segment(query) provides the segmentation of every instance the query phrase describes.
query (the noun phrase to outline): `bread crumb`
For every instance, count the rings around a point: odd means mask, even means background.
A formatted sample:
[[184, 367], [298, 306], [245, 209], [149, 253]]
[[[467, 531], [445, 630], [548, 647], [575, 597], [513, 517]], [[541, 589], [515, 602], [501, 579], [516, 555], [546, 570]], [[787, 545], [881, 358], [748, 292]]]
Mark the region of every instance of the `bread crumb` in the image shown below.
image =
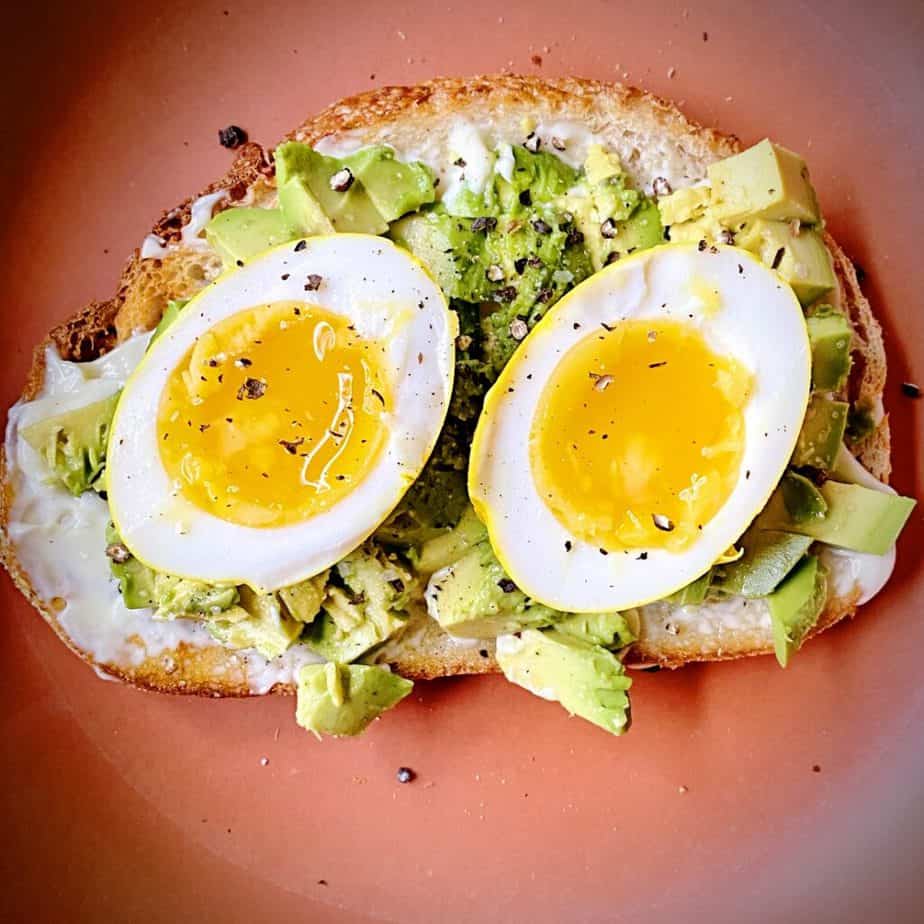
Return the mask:
[[671, 79], [675, 76], [676, 72], [676, 68], [674, 67], [670, 67], [667, 72], [667, 76], [670, 80]]
[[401, 30], [397, 30], [397, 36], [398, 36], [400, 40], [406, 40], [407, 36], [406, 37], [406, 33]]
[[265, 767], [269, 765], [269, 761], [268, 757], [264, 756], [260, 758], [260, 766]]
[[682, 794], [686, 794], [688, 792], [688, 788], [686, 785], [682, 785], [678, 787], [678, 793]]

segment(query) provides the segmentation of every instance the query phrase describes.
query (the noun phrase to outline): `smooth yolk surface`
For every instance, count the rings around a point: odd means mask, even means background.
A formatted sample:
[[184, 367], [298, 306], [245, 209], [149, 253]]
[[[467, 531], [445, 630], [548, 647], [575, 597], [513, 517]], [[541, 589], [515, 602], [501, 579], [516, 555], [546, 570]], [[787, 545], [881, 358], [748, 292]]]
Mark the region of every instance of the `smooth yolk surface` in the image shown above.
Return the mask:
[[385, 415], [391, 406], [391, 392], [384, 370], [384, 344], [359, 338], [346, 320], [311, 304], [280, 302], [248, 309], [221, 321], [201, 337], [170, 376], [161, 397], [158, 418], [161, 460], [180, 493], [198, 508], [235, 524], [258, 527], [280, 526], [304, 520], [331, 507], [357, 486], [372, 468], [388, 437]]
[[567, 352], [545, 386], [530, 430], [530, 456], [533, 476], [543, 499], [562, 525], [577, 538], [609, 551], [659, 547], [679, 552], [693, 544], [700, 530], [725, 502], [737, 481], [745, 434], [743, 412], [749, 396], [751, 377], [736, 360], [714, 354], [696, 328], [673, 321], [628, 321], [586, 337]]

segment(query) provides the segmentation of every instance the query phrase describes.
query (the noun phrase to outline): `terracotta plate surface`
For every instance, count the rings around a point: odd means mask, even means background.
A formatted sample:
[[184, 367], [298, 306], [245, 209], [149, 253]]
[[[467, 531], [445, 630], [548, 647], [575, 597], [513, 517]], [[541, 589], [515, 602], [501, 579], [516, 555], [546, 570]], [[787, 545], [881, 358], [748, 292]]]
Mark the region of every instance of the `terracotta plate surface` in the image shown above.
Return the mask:
[[[289, 698], [220, 701], [159, 697], [101, 681], [66, 651], [3, 576], [0, 628], [2, 888], [0, 918], [29, 920], [596, 921], [920, 921], [924, 796], [924, 577], [920, 562], [924, 525], [919, 507], [903, 536], [895, 580], [855, 623], [841, 626], [806, 648], [785, 673], [770, 658], [636, 677], [633, 730], [614, 739], [494, 677], [427, 684], [357, 741], [319, 743], [295, 727]], [[924, 281], [919, 240], [924, 201], [924, 17], [920, 3], [695, 3], [535, 2], [519, 5], [477, 0], [245, 3], [235, 0], [138, 4], [99, 0], [92, 4], [16, 4], [3, 29], [4, 103], [0, 400], [6, 408], [18, 395], [34, 341], [88, 299], [109, 296], [123, 260], [161, 212], [224, 171], [231, 155], [217, 144], [216, 129], [234, 121], [268, 144], [325, 103], [360, 89], [432, 76], [499, 71], [622, 79], [683, 102], [691, 116], [754, 141], [767, 134], [807, 156], [833, 233], [867, 272], [866, 285], [887, 331], [896, 486], [922, 497], [922, 403], [901, 396], [902, 380], [924, 380]], [[402, 764], [419, 773], [410, 786], [394, 780]]]

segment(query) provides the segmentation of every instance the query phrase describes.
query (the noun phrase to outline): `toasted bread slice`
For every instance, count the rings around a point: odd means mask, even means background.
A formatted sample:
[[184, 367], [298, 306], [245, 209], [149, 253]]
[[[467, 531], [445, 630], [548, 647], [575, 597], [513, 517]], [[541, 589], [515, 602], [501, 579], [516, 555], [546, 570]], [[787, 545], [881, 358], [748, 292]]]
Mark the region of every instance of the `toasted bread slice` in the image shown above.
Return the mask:
[[[390, 87], [364, 93], [336, 103], [305, 122], [288, 137], [314, 144], [348, 140], [355, 145], [381, 142], [393, 145], [401, 154], [426, 146], [448, 155], [449, 132], [460, 117], [498, 127], [508, 138], [519, 138], [522, 123], [566, 120], [585, 124], [618, 155], [638, 186], [649, 187], [656, 176], [674, 176], [682, 184], [703, 179], [708, 164], [740, 150], [738, 140], [689, 122], [675, 106], [637, 89], [587, 80], [500, 76], [465, 79], [439, 79], [413, 87]], [[114, 296], [105, 302], [94, 302], [51, 331], [47, 340], [37, 348], [22, 397], [26, 401], [38, 395], [44, 380], [45, 347], [52, 344], [64, 358], [79, 362], [94, 359], [138, 331], [154, 328], [170, 299], [190, 297], [219, 271], [215, 254], [183, 242], [182, 228], [189, 221], [192, 197], [164, 214], [151, 233], [167, 245], [162, 259], [143, 259], [137, 249], [127, 263]], [[67, 601], [42, 599], [36, 592], [6, 529], [11, 509], [11, 486], [4, 466], [0, 514], [3, 560], [17, 585], [72, 650], [106, 674], [152, 690], [217, 695], [246, 695], [254, 692], [241, 655], [217, 646], [197, 647], [186, 644], [126, 663], [96, 662], [90, 652], [81, 650], [63, 629], [57, 616]], [[769, 620], [756, 620], [748, 627], [727, 622], [720, 608], [700, 606], [700, 617], [678, 634], [661, 612], [643, 612], [641, 638], [626, 655], [627, 664], [677, 666], [694, 661], [726, 659], [772, 652]], [[411, 679], [497, 671], [492, 644], [452, 640], [420, 609], [403, 634], [381, 648], [377, 657]], [[835, 264], [842, 299], [856, 330], [857, 375], [852, 394], [874, 403], [880, 403], [887, 369], [881, 330], [859, 286], [853, 265], [829, 235], [826, 240]], [[225, 192], [219, 208], [274, 203], [274, 173], [267, 152], [255, 144], [246, 144], [228, 173], [198, 194]], [[875, 477], [886, 483], [890, 472], [889, 420], [884, 414], [875, 433], [864, 442], [860, 460]], [[830, 599], [814, 633], [821, 632], [855, 610], [859, 591]], [[271, 685], [273, 692], [293, 692], [290, 682]]]

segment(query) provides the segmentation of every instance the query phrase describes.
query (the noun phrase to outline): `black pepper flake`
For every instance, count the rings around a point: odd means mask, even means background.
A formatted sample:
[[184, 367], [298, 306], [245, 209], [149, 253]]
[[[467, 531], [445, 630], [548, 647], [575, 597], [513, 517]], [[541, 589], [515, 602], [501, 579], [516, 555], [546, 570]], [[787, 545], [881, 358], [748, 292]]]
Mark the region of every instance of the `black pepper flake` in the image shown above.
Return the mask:
[[609, 554], [607, 550], [603, 548], [599, 548], [599, 551], [601, 555], [606, 556]]
[[295, 440], [290, 441], [286, 440], [279, 440], [278, 442], [290, 455], [295, 455], [299, 446], [301, 446], [305, 441], [304, 437], [299, 437]]
[[542, 260], [536, 256], [530, 256], [527, 260], [527, 265], [532, 268], [542, 268], [543, 264]]
[[381, 402], [384, 407], [385, 404], [385, 400], [383, 395], [375, 388], [371, 389], [371, 394], [375, 397]]
[[266, 383], [258, 379], [248, 377], [240, 387], [237, 393], [237, 400], [242, 400], [245, 398], [253, 400], [263, 397], [267, 388]]
[[321, 286], [324, 278], [317, 274], [311, 274], [307, 277], [307, 281], [304, 286], [304, 291], [317, 291]]
[[615, 237], [617, 232], [617, 227], [615, 221], [611, 218], [607, 218], [600, 226], [600, 232], [602, 237], [606, 239], [611, 239]]
[[330, 177], [329, 184], [330, 188], [334, 191], [341, 192], [346, 192], [353, 185], [354, 179], [352, 171], [349, 168], [345, 167], [336, 172]]
[[670, 532], [674, 530], [674, 522], [668, 517], [661, 514], [653, 514], [652, 519], [655, 526], [658, 529], [665, 532]]
[[608, 332], [612, 332], [615, 328], [615, 325], [610, 325], [605, 322], [601, 322], [601, 327]]
[[494, 292], [494, 297], [497, 302], [508, 303], [514, 301], [517, 296], [517, 291], [515, 287], [511, 286], [504, 286]]
[[703, 42], [707, 42], [709, 37], [708, 32], [704, 31], [702, 34], [702, 38]]
[[698, 243], [697, 247], [699, 252], [705, 251], [707, 247], [707, 243], [705, 239], [701, 239]]
[[751, 472], [750, 470], [746, 470], [745, 477], [747, 481], [750, 478]]
[[489, 652], [485, 649], [480, 649], [479, 651], [479, 655], [483, 658], [488, 658], [489, 656]]
[[210, 427], [212, 425], [205, 423], [199, 425], [199, 431], [203, 433], [207, 431]]
[[565, 549], [568, 553], [572, 550], [573, 546], [571, 540], [566, 540], [564, 544]]
[[219, 364], [218, 360], [217, 360], [213, 358], [207, 361], [208, 366], [213, 368], [218, 366]]
[[290, 278], [290, 274], [288, 273], [284, 273], [286, 274], [282, 274], [281, 279], [282, 281], [286, 281]]
[[403, 592], [405, 588], [404, 582], [400, 578], [396, 578], [388, 581], [391, 587], [399, 594]]
[[396, 774], [396, 778], [399, 783], [404, 784], [412, 782], [416, 777], [415, 771], [408, 767], [400, 767]]
[[456, 167], [463, 168], [467, 166], [467, 162], [462, 157], [458, 157], [453, 163]]
[[738, 264], [738, 273], [742, 275], [743, 275], [744, 271], [743, 266], [740, 264]]
[[812, 772], [816, 773], [820, 773], [821, 771], [821, 766], [815, 763], [812, 767]]
[[646, 552], [642, 552], [637, 556], [637, 560], [639, 560], [644, 561], [648, 559], [648, 553]]
[[916, 384], [909, 382], [903, 382], [901, 385], [901, 391], [906, 396], [915, 399], [920, 398], [922, 393], [920, 387]]
[[667, 365], [667, 361], [658, 361], [660, 362], [649, 363], [647, 367], [652, 369], [661, 367]]
[[241, 368], [246, 368], [252, 366], [252, 362], [249, 358], [245, 357], [241, 357], [235, 361], [235, 365]]
[[550, 301], [554, 293], [552, 289], [548, 288], [543, 288], [538, 293], [536, 297], [536, 302], [539, 303], [544, 304]]
[[516, 584], [508, 578], [504, 578], [497, 582], [497, 586], [505, 593], [511, 593], [517, 590]]
[[551, 226], [541, 218], [536, 218], [531, 220], [530, 224], [537, 233], [545, 235], [550, 234], [553, 230]]
[[108, 558], [117, 564], [124, 564], [132, 557], [127, 547], [120, 543], [114, 543], [107, 546], [105, 552]]
[[526, 207], [530, 207], [532, 204], [531, 191], [528, 189], [521, 191], [518, 197], [520, 204]]
[[523, 275], [527, 264], [527, 258], [523, 257], [515, 260], [514, 263], [514, 268], [518, 275]]
[[297, 252], [303, 251], [306, 248], [307, 244], [306, 240], [302, 239], [295, 244], [294, 251]]
[[662, 197], [670, 195], [672, 192], [672, 188], [670, 182], [664, 177], [659, 176], [653, 179], [652, 190], [656, 197]]
[[248, 138], [246, 131], [237, 125], [232, 124], [219, 130], [218, 135], [219, 141], [222, 146], [229, 149], [235, 149], [247, 142]]
[[244, 265], [244, 261], [238, 259], [234, 262], [236, 262], [236, 266], [241, 267], [245, 266]]
[[479, 217], [474, 218], [471, 223], [471, 230], [474, 232], [486, 232], [495, 230], [497, 226], [497, 218], [490, 216]]
[[778, 269], [781, 263], [785, 253], [785, 248], [781, 247], [777, 251], [774, 256], [771, 266], [771, 269], [776, 270]]
[[579, 230], [573, 227], [568, 231], [565, 242], [567, 248], [579, 245], [583, 243], [585, 239], [585, 235]]
[[523, 147], [527, 149], [531, 153], [538, 153], [541, 146], [541, 138], [533, 132], [531, 131], [523, 143]]
[[604, 265], [610, 265], [615, 262], [620, 258], [620, 251], [611, 251], [607, 256], [604, 262]]

